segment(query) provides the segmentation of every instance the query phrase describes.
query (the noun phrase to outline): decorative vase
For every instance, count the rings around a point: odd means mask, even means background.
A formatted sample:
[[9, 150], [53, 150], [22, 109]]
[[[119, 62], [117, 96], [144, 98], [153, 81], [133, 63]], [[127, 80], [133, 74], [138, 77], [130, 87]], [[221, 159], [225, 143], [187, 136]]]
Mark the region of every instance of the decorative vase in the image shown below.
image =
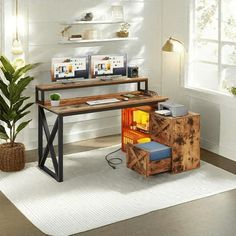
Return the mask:
[[10, 143], [5, 143], [0, 145], [0, 170], [4, 171], [5, 172], [10, 172], [22, 170], [25, 166], [25, 148], [24, 144], [20, 143], [14, 143], [13, 148]]
[[123, 38], [127, 38], [129, 36], [129, 32], [125, 31], [121, 31], [117, 32], [117, 37]]
[[51, 106], [55, 107], [60, 105], [60, 100], [51, 100]]
[[92, 21], [93, 19], [93, 13], [91, 12], [87, 12], [89, 13], [85, 13], [87, 14], [80, 20], [85, 21]]

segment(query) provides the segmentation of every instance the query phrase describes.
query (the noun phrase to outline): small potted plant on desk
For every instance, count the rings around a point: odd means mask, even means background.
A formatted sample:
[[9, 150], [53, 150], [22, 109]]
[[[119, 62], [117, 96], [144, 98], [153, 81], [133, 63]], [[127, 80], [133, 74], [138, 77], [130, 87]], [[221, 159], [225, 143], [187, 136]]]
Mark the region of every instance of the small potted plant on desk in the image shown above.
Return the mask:
[[50, 95], [51, 106], [55, 106], [53, 107], [58, 106], [60, 105], [60, 101], [61, 95], [58, 93], [54, 93]]
[[17, 135], [28, 125], [31, 120], [27, 120], [19, 123], [21, 119], [31, 112], [27, 109], [35, 103], [26, 103], [24, 102], [30, 98], [23, 95], [23, 92], [29, 84], [34, 78], [29, 76], [24, 76], [24, 74], [34, 68], [37, 64], [32, 65], [30, 64], [20, 68], [16, 68], [12, 65], [8, 59], [1, 55], [0, 60], [0, 103], [0, 119], [1, 123], [0, 128], [0, 139], [4, 140], [7, 142], [0, 145], [0, 170], [8, 172], [14, 171], [18, 171], [24, 168], [25, 164], [25, 147], [23, 143], [17, 143], [16, 140]]

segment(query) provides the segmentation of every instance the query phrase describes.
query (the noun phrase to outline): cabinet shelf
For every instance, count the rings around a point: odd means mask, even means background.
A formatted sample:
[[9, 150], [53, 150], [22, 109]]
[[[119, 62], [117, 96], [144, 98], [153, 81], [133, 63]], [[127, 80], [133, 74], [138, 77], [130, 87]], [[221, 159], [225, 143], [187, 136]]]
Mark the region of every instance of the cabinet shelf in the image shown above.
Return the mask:
[[88, 43], [105, 42], [122, 41], [129, 41], [136, 40], [139, 38], [135, 37], [130, 37], [126, 38], [114, 38], [100, 39], [96, 39], [82, 40], [84, 39], [80, 40], [61, 40], [60, 39], [59, 44], [77, 44]]

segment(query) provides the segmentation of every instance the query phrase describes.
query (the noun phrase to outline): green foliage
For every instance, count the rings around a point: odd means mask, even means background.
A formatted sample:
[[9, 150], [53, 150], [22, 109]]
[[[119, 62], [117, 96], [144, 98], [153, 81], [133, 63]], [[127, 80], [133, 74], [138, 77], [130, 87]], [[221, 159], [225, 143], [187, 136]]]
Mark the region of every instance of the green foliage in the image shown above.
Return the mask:
[[200, 34], [201, 33], [206, 29], [206, 27], [214, 21], [214, 16], [215, 18], [217, 14], [218, 4], [218, 0], [210, 0], [212, 1], [206, 0], [197, 0], [196, 2], [197, 6], [196, 11], [198, 17], [197, 22], [197, 26]]
[[236, 95], [236, 87], [231, 87], [229, 90], [231, 94]]
[[53, 101], [59, 101], [61, 97], [62, 96], [58, 93], [54, 93], [50, 95], [50, 99]]
[[23, 96], [23, 92], [33, 79], [33, 77], [28, 76], [24, 77], [24, 74], [28, 72], [39, 64], [30, 64], [18, 69], [14, 68], [14, 67], [6, 57], [2, 56], [0, 58], [0, 117], [0, 121], [4, 122], [7, 127], [0, 125], [0, 139], [2, 139], [9, 142], [13, 145], [19, 132], [25, 128], [29, 124], [30, 120], [20, 123], [17, 123], [25, 116], [31, 112], [26, 110], [34, 104], [32, 103], [26, 103], [24, 102], [30, 98]]

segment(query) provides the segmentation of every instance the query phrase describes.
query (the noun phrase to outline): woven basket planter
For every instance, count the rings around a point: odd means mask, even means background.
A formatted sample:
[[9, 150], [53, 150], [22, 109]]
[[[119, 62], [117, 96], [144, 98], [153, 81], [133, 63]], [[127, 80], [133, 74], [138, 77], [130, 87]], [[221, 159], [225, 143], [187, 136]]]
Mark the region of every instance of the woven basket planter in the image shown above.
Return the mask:
[[11, 144], [7, 143], [0, 145], [0, 170], [7, 172], [9, 172], [18, 171], [23, 169], [25, 165], [25, 148], [23, 144], [21, 143], [15, 143], [13, 147], [11, 147]]

